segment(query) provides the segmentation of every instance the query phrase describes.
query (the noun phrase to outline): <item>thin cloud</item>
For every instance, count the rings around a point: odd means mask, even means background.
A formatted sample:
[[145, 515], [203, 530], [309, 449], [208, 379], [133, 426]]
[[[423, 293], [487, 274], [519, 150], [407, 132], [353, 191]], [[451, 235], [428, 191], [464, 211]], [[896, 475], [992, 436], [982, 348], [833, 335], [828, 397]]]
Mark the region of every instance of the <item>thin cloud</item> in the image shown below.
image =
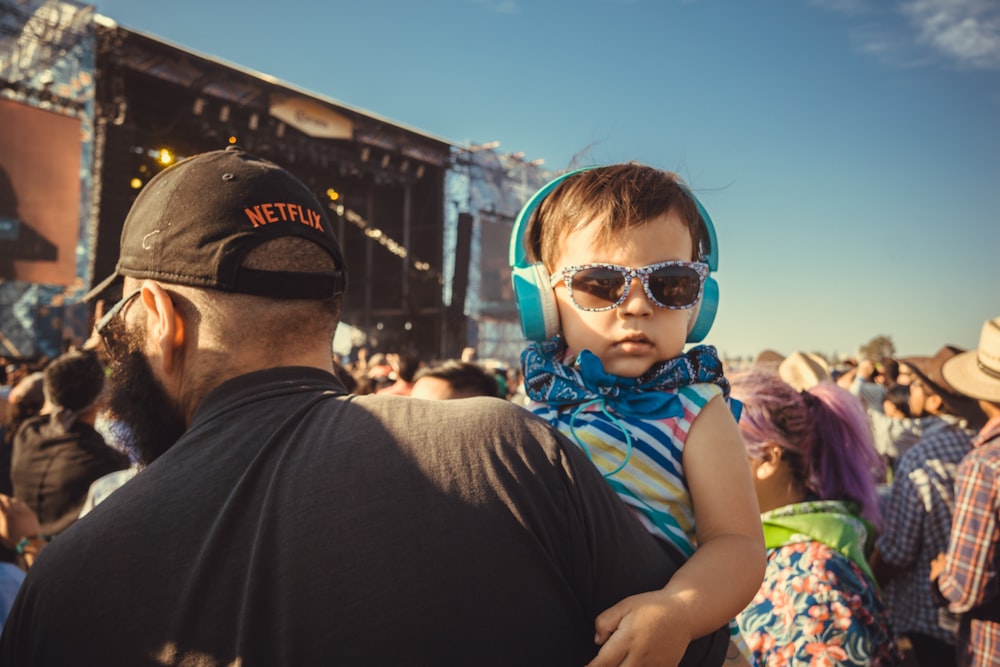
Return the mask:
[[943, 61], [959, 67], [973, 69], [1000, 70], [1000, 4], [994, 0], [898, 0], [892, 7], [878, 0], [808, 0], [812, 6], [844, 15], [857, 22], [850, 31], [850, 39], [857, 50], [892, 66], [909, 68], [926, 66]]
[[1000, 69], [1000, 6], [993, 0], [910, 0], [902, 4], [902, 11], [918, 32], [918, 43], [928, 45], [945, 56], [962, 64], [979, 69]]

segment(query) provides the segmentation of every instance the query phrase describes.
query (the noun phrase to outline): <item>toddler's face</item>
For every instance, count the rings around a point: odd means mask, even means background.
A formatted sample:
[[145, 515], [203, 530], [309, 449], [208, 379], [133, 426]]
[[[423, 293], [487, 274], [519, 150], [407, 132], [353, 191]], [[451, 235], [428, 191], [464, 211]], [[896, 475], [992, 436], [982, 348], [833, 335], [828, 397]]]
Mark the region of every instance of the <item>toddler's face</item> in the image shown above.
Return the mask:
[[[697, 307], [684, 310], [673, 310], [661, 307], [651, 302], [638, 278], [633, 278], [627, 298], [616, 308], [599, 312], [583, 311], [574, 304], [564, 283], [560, 281], [554, 288], [562, 333], [570, 349], [576, 353], [588, 349], [600, 358], [607, 372], [623, 377], [638, 377], [657, 362], [681, 355]], [[565, 266], [604, 263], [636, 268], [671, 260], [690, 261], [693, 255], [692, 241], [688, 230], [678, 216], [672, 212], [628, 231], [611, 246], [598, 247], [594, 237], [595, 225], [591, 223], [571, 234], [561, 243], [554, 264], [556, 276]]]

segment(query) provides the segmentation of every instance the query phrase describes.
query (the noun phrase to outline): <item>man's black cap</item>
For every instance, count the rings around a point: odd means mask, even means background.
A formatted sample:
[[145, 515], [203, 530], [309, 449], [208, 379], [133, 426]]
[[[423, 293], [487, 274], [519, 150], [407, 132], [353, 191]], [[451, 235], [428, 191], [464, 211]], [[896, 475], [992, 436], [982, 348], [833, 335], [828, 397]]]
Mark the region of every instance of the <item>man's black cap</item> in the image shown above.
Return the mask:
[[[303, 183], [279, 166], [234, 147], [201, 154], [182, 160], [157, 175], [143, 188], [127, 215], [121, 236], [120, 255], [115, 272], [87, 293], [86, 300], [99, 299], [126, 276], [161, 280], [170, 283], [283, 299], [321, 299], [343, 293], [346, 282], [346, 266], [330, 222], [317, 198]], [[239, 268], [247, 253], [263, 242], [292, 235], [313, 241], [328, 252], [338, 268], [333, 273], [307, 273]]]

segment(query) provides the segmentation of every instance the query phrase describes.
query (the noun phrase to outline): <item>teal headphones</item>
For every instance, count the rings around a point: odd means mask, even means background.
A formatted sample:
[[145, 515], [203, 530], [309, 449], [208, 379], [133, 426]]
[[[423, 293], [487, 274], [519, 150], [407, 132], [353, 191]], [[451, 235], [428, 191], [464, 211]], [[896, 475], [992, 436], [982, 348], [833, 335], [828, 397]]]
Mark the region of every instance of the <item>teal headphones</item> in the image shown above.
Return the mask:
[[[550, 283], [550, 277], [542, 262], [528, 263], [524, 237], [532, 215], [544, 199], [565, 180], [584, 171], [596, 168], [592, 166], [567, 172], [546, 184], [531, 197], [517, 216], [512, 230], [509, 251], [509, 261], [515, 297], [518, 307], [522, 332], [527, 340], [544, 341], [559, 333], [559, 319], [557, 305]], [[714, 321], [718, 305], [719, 288], [715, 279], [710, 275], [705, 282], [695, 322], [687, 337], [689, 343], [701, 342], [708, 333]], [[707, 212], [690, 190], [685, 189], [694, 201], [705, 228], [708, 239], [708, 254], [702, 257], [712, 273], [718, 270], [718, 246], [714, 226]]]

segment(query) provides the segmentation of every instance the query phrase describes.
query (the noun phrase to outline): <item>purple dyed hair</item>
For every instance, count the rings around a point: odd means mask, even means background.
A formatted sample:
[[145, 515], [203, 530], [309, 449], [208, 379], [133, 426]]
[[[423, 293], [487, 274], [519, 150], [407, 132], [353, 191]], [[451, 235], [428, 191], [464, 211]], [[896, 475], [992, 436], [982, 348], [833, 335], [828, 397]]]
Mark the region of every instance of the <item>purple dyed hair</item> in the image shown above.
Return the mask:
[[876, 484], [883, 471], [883, 464], [876, 450], [866, 413], [858, 398], [831, 382], [821, 382], [807, 392], [798, 392], [773, 373], [754, 371], [731, 377], [732, 396], [744, 403], [739, 425], [749, 456], [759, 459], [766, 444], [778, 444], [785, 453], [796, 478], [806, 490], [825, 500], [854, 501], [860, 506], [861, 515], [879, 528], [881, 524]]

